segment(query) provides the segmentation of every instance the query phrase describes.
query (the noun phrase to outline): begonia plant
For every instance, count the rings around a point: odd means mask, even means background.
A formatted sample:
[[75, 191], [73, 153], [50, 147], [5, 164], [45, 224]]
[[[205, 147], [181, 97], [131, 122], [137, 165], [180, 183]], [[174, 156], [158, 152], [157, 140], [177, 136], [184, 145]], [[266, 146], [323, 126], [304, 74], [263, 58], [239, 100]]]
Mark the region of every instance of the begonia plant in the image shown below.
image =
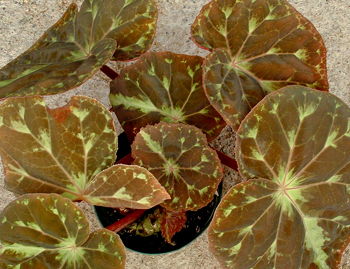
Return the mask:
[[[223, 198], [208, 229], [210, 249], [223, 268], [265, 268], [315, 269], [340, 268], [340, 258], [350, 239], [350, 107], [328, 92], [325, 45], [315, 27], [285, 0], [213, 0], [203, 7], [192, 26], [192, 38], [196, 44], [211, 52], [206, 58], [169, 52], [147, 52], [154, 39], [158, 11], [154, 0], [85, 0], [79, 10], [73, 3], [60, 20], [54, 25], [28, 50], [0, 70], [0, 97], [7, 98], [0, 106], [0, 152], [5, 170], [5, 187], [21, 196], [6, 207], [0, 215], [0, 268], [47, 268], [124, 268], [126, 253], [118, 232], [125, 229], [143, 237], [159, 232], [166, 244], [175, 245], [174, 236], [187, 227], [189, 212], [196, 212], [206, 207], [215, 197], [223, 177], [223, 164], [239, 171], [243, 182], [231, 188]], [[111, 111], [115, 113], [129, 141], [131, 152], [125, 156], [117, 156], [118, 138], [111, 112], [95, 99], [76, 95], [63, 107], [49, 108], [41, 95], [59, 94], [80, 85], [100, 70], [111, 78], [110, 93]], [[81, 200], [95, 206], [109, 207], [125, 216], [106, 227], [91, 233], [87, 218], [75, 203]], [[212, 148], [208, 142], [215, 140], [227, 123], [237, 134], [235, 160]], [[117, 72], [105, 65], [110, 61], [136, 60], [136, 62]]]

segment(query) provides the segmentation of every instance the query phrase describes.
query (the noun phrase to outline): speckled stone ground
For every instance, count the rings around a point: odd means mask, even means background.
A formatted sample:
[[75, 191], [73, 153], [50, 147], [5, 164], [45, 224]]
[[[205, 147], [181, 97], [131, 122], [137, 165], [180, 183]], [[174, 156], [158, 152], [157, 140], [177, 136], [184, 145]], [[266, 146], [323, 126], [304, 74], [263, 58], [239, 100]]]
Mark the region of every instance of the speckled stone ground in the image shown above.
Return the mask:
[[[328, 63], [331, 91], [350, 105], [350, 15], [350, 0], [289, 0], [293, 5], [313, 22], [324, 38], [328, 49]], [[57, 20], [71, 1], [67, 0], [0, 0], [0, 66], [4, 65], [26, 49], [52, 24]], [[206, 52], [196, 47], [190, 40], [190, 26], [201, 7], [209, 0], [158, 0], [160, 11], [160, 15], [156, 40], [152, 49], [158, 51], [167, 50], [182, 53], [200, 55], [205, 55]], [[208, 250], [207, 245], [207, 236], [204, 234], [189, 246], [182, 250], [172, 254], [155, 256], [147, 256], [128, 251], [127, 269], [214, 269], [220, 267]], [[56, 96], [52, 96], [47, 98], [52, 106], [63, 105], [72, 95], [87, 95], [97, 99], [109, 107], [108, 94], [108, 79], [102, 74], [97, 74], [95, 77], [77, 89]], [[228, 128], [214, 144], [231, 155], [233, 135]], [[0, 185], [0, 211], [15, 197]], [[90, 207], [85, 204], [81, 204], [88, 214], [93, 227], [98, 227], [98, 223], [94, 217]], [[228, 185], [238, 177], [234, 172], [226, 171], [225, 179]], [[343, 269], [350, 269], [350, 254], [345, 254]], [[78, 0], [74, 2], [80, 3], [82, 1]]]

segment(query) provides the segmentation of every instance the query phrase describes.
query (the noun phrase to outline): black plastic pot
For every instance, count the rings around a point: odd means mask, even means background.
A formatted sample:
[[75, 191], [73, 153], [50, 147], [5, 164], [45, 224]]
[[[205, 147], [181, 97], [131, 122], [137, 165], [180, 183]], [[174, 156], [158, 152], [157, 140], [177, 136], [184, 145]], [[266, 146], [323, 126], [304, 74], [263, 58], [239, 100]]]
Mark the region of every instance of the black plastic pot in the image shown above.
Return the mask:
[[[213, 217], [215, 211], [221, 199], [222, 193], [222, 184], [219, 185], [218, 191], [211, 203], [209, 203], [206, 207], [194, 212], [187, 212], [187, 221], [184, 228], [174, 236], [172, 240], [174, 244], [170, 244], [166, 242], [159, 232], [147, 237], [132, 233], [127, 229], [118, 232], [124, 244], [128, 249], [145, 254], [160, 254], [179, 250], [193, 241], [204, 232], [209, 225]], [[119, 211], [112, 208], [99, 207], [95, 206], [95, 212], [99, 220], [103, 227], [106, 227], [123, 218], [123, 216]], [[130, 153], [130, 145], [125, 134], [119, 135], [119, 141], [118, 160]], [[151, 209], [145, 212], [145, 214], [150, 214], [156, 209]]]

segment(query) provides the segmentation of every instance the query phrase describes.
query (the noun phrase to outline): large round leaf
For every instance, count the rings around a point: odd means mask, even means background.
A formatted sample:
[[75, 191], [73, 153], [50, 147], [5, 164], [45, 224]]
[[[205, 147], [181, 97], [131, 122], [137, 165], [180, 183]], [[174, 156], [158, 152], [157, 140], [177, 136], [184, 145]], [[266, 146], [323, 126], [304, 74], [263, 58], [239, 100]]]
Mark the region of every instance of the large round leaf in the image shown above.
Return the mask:
[[114, 111], [131, 141], [141, 128], [149, 124], [153, 124], [163, 121], [174, 123], [187, 123], [195, 126], [201, 129], [207, 134], [210, 139], [215, 138], [220, 132], [224, 126], [224, 121], [210, 104], [205, 95], [202, 85], [202, 69], [203, 57], [175, 54], [168, 52], [156, 53], [152, 52], [142, 56], [137, 63], [123, 69], [120, 76], [111, 83], [111, 93], [110, 98]]
[[0, 242], [3, 246], [0, 250], [0, 264], [1, 268], [6, 269], [14, 268], [23, 269], [29, 268], [34, 269], [70, 269], [74, 268], [85, 269], [94, 268], [113, 269], [124, 268], [125, 262], [125, 252], [124, 247], [118, 235], [105, 229], [102, 229], [90, 234], [89, 223], [82, 210], [77, 207], [70, 201], [58, 195], [52, 194], [46, 194], [34, 195], [32, 194], [23, 196], [15, 201], [11, 202], [0, 215]]
[[247, 179], [254, 178], [232, 188], [219, 206], [210, 229], [211, 248], [216, 256], [226, 268], [243, 269], [253, 268], [300, 269], [316, 268], [323, 269], [338, 268], [342, 252], [345, 248], [350, 238], [350, 109], [339, 99], [332, 95], [298, 86], [289, 86], [268, 96], [247, 116], [238, 132], [237, 154], [240, 172]]
[[49, 109], [46, 105], [42, 97], [9, 98], [0, 107], [0, 152], [2, 156], [6, 172], [5, 182], [8, 189], [17, 193], [40, 192], [52, 192], [70, 194], [76, 199], [82, 198], [85, 190], [96, 174], [109, 167], [113, 164], [116, 158], [117, 144], [117, 137], [112, 116], [104, 106], [93, 99], [81, 96], [72, 98], [69, 104], [61, 108]]
[[[70, 103], [63, 107], [55, 109], [47, 108], [41, 97], [10, 98], [0, 106], [0, 153], [4, 163], [6, 175], [5, 182], [8, 189], [17, 193], [59, 193], [74, 200], [85, 200], [93, 204], [102, 206], [121, 207], [150, 208], [170, 197], [149, 172], [142, 168], [134, 166], [115, 166], [105, 171], [100, 171], [111, 166], [116, 159], [117, 143], [117, 137], [112, 117], [109, 111], [95, 100], [87, 97], [73, 97]], [[135, 189], [134, 184], [142, 187], [142, 191]]]
[[204, 80], [205, 90], [211, 103], [223, 117], [234, 129], [238, 129], [240, 122], [252, 108], [267, 94], [282, 87], [294, 84], [307, 86], [321, 90], [328, 90], [326, 67], [326, 50], [320, 35], [311, 23], [300, 14], [285, 0], [249, 0], [239, 1], [213, 0], [203, 8], [192, 27], [192, 34], [195, 41], [200, 45], [213, 51], [205, 61], [204, 73]]
[[176, 211], [197, 210], [205, 206], [212, 200], [223, 175], [221, 164], [217, 156], [216, 152], [209, 147], [205, 136], [198, 128], [183, 124], [176, 124], [160, 123], [154, 126], [148, 126], [142, 129], [136, 137], [132, 147], [132, 154], [135, 160], [134, 163], [148, 169], [159, 181], [165, 188], [171, 196], [171, 200], [166, 201], [160, 205], [171, 211]]
[[88, 79], [113, 57], [118, 60], [124, 60], [134, 58], [145, 52], [151, 45], [155, 31], [155, 26], [157, 18], [157, 10], [153, 0], [85, 0], [79, 12], [75, 4], [71, 5], [61, 19], [46, 32], [32, 47], [0, 70], [0, 97], [34, 95], [47, 95], [60, 93], [80, 85]]

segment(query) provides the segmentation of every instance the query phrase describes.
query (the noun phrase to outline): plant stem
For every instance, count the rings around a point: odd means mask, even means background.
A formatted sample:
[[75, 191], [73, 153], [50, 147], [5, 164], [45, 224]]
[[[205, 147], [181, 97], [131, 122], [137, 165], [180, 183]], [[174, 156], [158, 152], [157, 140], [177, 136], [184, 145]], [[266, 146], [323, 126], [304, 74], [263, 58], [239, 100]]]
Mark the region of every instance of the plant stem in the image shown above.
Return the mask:
[[124, 164], [128, 165], [132, 164], [132, 163], [134, 160], [131, 155], [131, 153], [129, 153], [129, 154], [125, 156], [119, 160], [118, 159], [117, 164]]
[[137, 220], [144, 214], [146, 210], [134, 210], [121, 219], [110, 225], [105, 228], [107, 229], [115, 232], [119, 232], [120, 231], [130, 224], [131, 224]]
[[113, 80], [117, 78], [119, 75], [118, 73], [108, 66], [107, 65], [103, 65], [100, 70], [107, 76], [111, 79]]
[[219, 158], [222, 163], [223, 164], [228, 167], [234, 170], [238, 171], [238, 165], [236, 161], [232, 158], [223, 153], [223, 152], [216, 150], [217, 153]]

